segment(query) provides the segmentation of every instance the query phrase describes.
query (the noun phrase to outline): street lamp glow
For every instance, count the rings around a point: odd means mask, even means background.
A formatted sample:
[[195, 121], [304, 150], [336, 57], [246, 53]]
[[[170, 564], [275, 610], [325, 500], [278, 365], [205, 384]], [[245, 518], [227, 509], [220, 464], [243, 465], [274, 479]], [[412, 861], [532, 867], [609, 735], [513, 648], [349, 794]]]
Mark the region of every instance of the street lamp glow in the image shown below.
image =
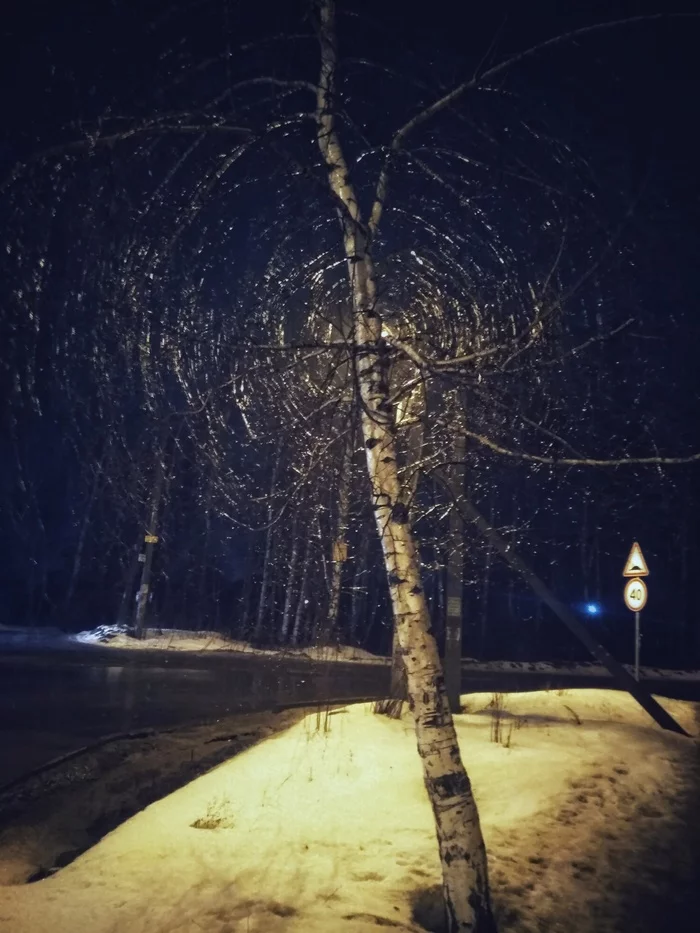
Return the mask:
[[599, 604], [591, 602], [585, 604], [584, 610], [588, 615], [595, 616], [599, 615], [601, 611], [601, 608]]

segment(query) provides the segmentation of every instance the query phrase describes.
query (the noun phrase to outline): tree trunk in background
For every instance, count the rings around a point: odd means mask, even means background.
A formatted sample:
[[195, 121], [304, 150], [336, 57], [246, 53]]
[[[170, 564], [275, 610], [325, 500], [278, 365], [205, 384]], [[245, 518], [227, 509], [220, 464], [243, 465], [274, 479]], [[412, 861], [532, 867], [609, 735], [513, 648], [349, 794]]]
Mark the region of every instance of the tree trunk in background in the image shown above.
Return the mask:
[[281, 456], [282, 446], [281, 439], [278, 443], [272, 474], [267, 514], [268, 527], [266, 533], [262, 573], [261, 588], [253, 636], [254, 641], [258, 641], [262, 633], [268, 610], [268, 592], [273, 540], [275, 528], [272, 523], [274, 515], [273, 499], [276, 488]]
[[279, 640], [283, 646], [287, 643], [291, 617], [294, 592], [299, 553], [298, 521], [295, 515], [292, 526], [292, 549], [286, 583], [285, 592], [285, 596]]
[[[488, 614], [491, 578], [491, 571], [493, 552], [490, 542], [486, 542], [486, 548], [484, 562], [484, 571], [481, 606], [479, 659], [484, 660], [486, 651], [486, 639], [488, 620]], [[494, 520], [494, 508], [492, 503], [490, 513], [490, 522], [492, 527]], [[538, 602], [538, 606], [541, 614], [541, 607]]]
[[327, 620], [328, 608], [328, 602], [331, 586], [331, 575], [327, 555], [326, 544], [329, 536], [324, 537], [324, 531], [321, 521], [321, 508], [315, 512], [316, 525], [315, 538], [317, 543], [318, 553], [318, 562], [316, 566], [311, 568], [320, 578], [317, 586], [311, 578], [311, 590], [307, 579], [307, 590], [314, 594], [314, 598], [308, 601], [306, 609], [301, 637], [308, 644], [316, 644]]
[[347, 558], [347, 534], [349, 507], [349, 494], [350, 486], [354, 431], [351, 429], [345, 437], [338, 486], [338, 509], [335, 539], [333, 545], [329, 601], [325, 639], [332, 642], [337, 636], [337, 626], [340, 604], [342, 576], [344, 564]]
[[202, 550], [199, 585], [198, 604], [196, 608], [197, 625], [200, 632], [203, 628], [203, 623], [204, 619], [203, 614], [207, 600], [207, 590], [206, 586], [208, 575], [208, 562], [210, 542], [211, 525], [212, 487], [210, 483], [208, 491], [205, 510], [205, 530]]
[[406, 504], [402, 502], [395, 441], [394, 410], [389, 386], [387, 346], [382, 336], [382, 323], [376, 305], [376, 287], [368, 231], [361, 221], [359, 206], [334, 122], [336, 62], [335, 7], [333, 0], [319, 0], [316, 7], [321, 63], [317, 97], [317, 141], [327, 167], [330, 188], [339, 203], [352, 296], [355, 371], [362, 401], [361, 418], [373, 510], [382, 549], [397, 635], [405, 666], [409, 699], [426, 788], [433, 811], [441, 861], [448, 933], [491, 930], [493, 926], [487, 875], [486, 854], [475, 800], [461, 758], [436, 642], [432, 634], [417, 553]]
[[81, 565], [83, 552], [92, 510], [101, 478], [108, 447], [104, 451], [96, 469], [80, 529], [71, 575], [64, 602], [64, 608], [68, 608], [72, 600]]
[[356, 644], [360, 616], [362, 607], [367, 608], [367, 545], [366, 536], [362, 535], [354, 557], [354, 567], [351, 598], [349, 629], [349, 638], [350, 644]]
[[134, 587], [139, 565], [139, 556], [141, 552], [141, 546], [140, 545], [132, 550], [129, 566], [126, 576], [122, 598], [117, 618], [117, 623], [121, 625], [127, 625], [132, 611], [132, 602]]
[[439, 621], [433, 626], [439, 633], [440, 637], [444, 638], [445, 632], [445, 624], [446, 614], [445, 610], [446, 574], [446, 562], [441, 555], [438, 554], [437, 559], [440, 564], [440, 568], [434, 573], [434, 597], [433, 618]]
[[451, 710], [456, 713], [461, 711], [460, 699], [463, 610], [465, 528], [459, 509], [453, 504], [460, 502], [464, 492], [466, 445], [464, 426], [465, 415], [460, 390], [455, 390], [455, 415], [453, 423], [453, 445], [447, 479], [453, 505], [449, 514], [449, 550], [446, 580], [446, 619], [444, 659], [446, 688]]
[[306, 535], [306, 541], [300, 582], [299, 587], [299, 592], [292, 633], [291, 638], [291, 644], [296, 646], [299, 642], [300, 635], [304, 627], [304, 619], [306, 612], [306, 595], [308, 583], [309, 569], [311, 554], [311, 534], [309, 528]]
[[[376, 628], [381, 616], [384, 612], [386, 608], [384, 604], [384, 590], [380, 591], [379, 581], [374, 578], [374, 574], [368, 582], [367, 595], [367, 610], [365, 620], [366, 625], [365, 629], [364, 638], [365, 644], [369, 639], [371, 634]], [[384, 586], [385, 582], [385, 574], [382, 574], [381, 585]], [[394, 631], [392, 615], [392, 623], [391, 630]]]
[[150, 584], [155, 544], [159, 541], [156, 533], [158, 526], [159, 514], [165, 479], [165, 435], [159, 447], [155, 468], [155, 476], [148, 523], [144, 537], [145, 547], [143, 554], [143, 564], [135, 617], [135, 635], [138, 639], [143, 637], [150, 592]]
[[251, 612], [251, 601], [253, 585], [253, 576], [250, 555], [246, 561], [246, 570], [239, 600], [239, 607], [238, 618], [236, 621], [236, 634], [243, 641], [250, 629], [249, 623]]

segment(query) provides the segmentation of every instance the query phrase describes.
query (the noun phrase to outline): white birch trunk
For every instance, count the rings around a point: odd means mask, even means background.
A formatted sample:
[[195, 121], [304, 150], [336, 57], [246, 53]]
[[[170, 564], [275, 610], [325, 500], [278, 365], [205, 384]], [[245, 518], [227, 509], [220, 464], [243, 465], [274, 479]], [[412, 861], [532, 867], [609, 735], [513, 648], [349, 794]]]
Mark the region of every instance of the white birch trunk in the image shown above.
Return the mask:
[[460, 754], [436, 643], [432, 631], [406, 504], [401, 500], [394, 431], [394, 411], [390, 399], [387, 346], [381, 336], [381, 321], [375, 305], [376, 289], [367, 228], [362, 224], [359, 207], [334, 122], [334, 84], [336, 67], [335, 12], [333, 0], [321, 0], [317, 6], [321, 64], [317, 103], [318, 144], [328, 169], [329, 185], [339, 204], [352, 290], [356, 372], [362, 400], [362, 427], [373, 506], [384, 557], [398, 641], [403, 655], [410, 706], [414, 718], [418, 750], [423, 763], [425, 785], [433, 810], [442, 869], [448, 933], [484, 932], [493, 930], [485, 849], [475, 800]]

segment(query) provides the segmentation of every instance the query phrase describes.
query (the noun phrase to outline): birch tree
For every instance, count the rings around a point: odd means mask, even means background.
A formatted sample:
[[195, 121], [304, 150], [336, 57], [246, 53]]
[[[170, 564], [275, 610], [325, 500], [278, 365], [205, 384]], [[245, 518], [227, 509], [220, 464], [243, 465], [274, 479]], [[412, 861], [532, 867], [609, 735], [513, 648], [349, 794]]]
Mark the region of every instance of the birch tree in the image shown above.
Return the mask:
[[461, 756], [447, 695], [436, 642], [433, 637], [417, 552], [409, 520], [409, 510], [402, 500], [395, 440], [395, 409], [389, 389], [389, 357], [377, 301], [377, 285], [371, 247], [381, 220], [387, 186], [386, 171], [381, 174], [369, 218], [361, 215], [358, 196], [352, 183], [337, 122], [337, 45], [335, 3], [325, 0], [316, 6], [316, 24], [321, 56], [316, 115], [318, 145], [327, 168], [329, 187], [337, 200], [352, 296], [354, 361], [361, 400], [361, 420], [374, 513], [385, 562], [396, 631], [406, 673], [409, 700], [426, 787], [434, 815], [443, 876], [443, 887], [449, 931], [488, 931], [492, 925], [486, 854], [475, 798]]

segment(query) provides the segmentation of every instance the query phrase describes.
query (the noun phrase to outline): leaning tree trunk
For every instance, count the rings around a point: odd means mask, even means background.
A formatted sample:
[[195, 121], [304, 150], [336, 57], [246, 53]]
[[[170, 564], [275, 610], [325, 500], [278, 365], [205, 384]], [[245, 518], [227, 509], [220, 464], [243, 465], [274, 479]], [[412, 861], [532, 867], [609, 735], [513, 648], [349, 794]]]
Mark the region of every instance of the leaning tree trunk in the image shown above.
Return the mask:
[[434, 813], [441, 860], [448, 931], [488, 931], [492, 926], [485, 850], [475, 800], [461, 759], [437, 647], [431, 628], [417, 553], [405, 503], [401, 501], [391, 406], [386, 375], [386, 354], [382, 351], [380, 323], [374, 307], [374, 287], [371, 260], [365, 249], [363, 261], [354, 263], [357, 344], [368, 348], [357, 353], [357, 373], [363, 404], [362, 424], [375, 518], [382, 548], [395, 621], [396, 635], [403, 656], [409, 702], [414, 717], [418, 749], [423, 763], [425, 784]]
[[[376, 306], [376, 287], [370, 249], [371, 227], [364, 226], [334, 121], [336, 64], [335, 7], [333, 0], [319, 0], [317, 28], [321, 52], [321, 67], [317, 96], [317, 140], [328, 171], [330, 189], [338, 202], [352, 291], [354, 354], [357, 381], [362, 401], [362, 429], [374, 512], [384, 558], [397, 635], [404, 661], [410, 706], [414, 718], [418, 750], [423, 764], [424, 780], [433, 811], [441, 862], [448, 933], [493, 930], [488, 883], [486, 855], [475, 799], [460, 754], [457, 737], [445, 689], [444, 678], [422, 584], [419, 561], [406, 504], [402, 501], [396, 454], [394, 412], [388, 377], [388, 347], [382, 335], [382, 322]], [[382, 190], [377, 203], [385, 198]]]

